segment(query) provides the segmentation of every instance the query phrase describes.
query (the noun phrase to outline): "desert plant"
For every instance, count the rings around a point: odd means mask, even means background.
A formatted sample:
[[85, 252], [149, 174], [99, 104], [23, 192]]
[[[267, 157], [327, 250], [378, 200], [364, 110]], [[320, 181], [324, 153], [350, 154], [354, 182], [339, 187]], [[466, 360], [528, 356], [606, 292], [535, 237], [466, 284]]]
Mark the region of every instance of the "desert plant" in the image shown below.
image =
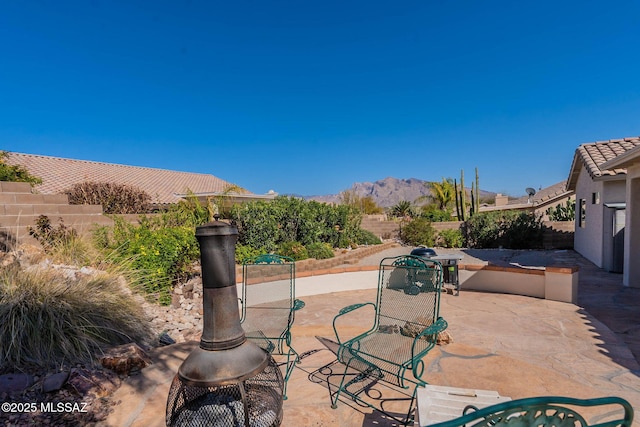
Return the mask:
[[66, 245], [78, 237], [78, 233], [74, 228], [65, 226], [62, 218], [59, 219], [59, 223], [57, 227], [52, 226], [50, 218], [45, 215], [41, 215], [37, 218], [35, 227], [29, 226], [27, 228], [29, 234], [37, 240], [42, 245], [45, 252], [49, 253], [58, 247]]
[[435, 230], [431, 225], [430, 221], [425, 218], [416, 218], [403, 226], [400, 232], [400, 238], [402, 242], [408, 245], [417, 246], [421, 245], [428, 246], [433, 246], [435, 238]]
[[497, 211], [477, 214], [467, 220], [463, 225], [467, 246], [473, 248], [494, 248], [501, 247], [516, 249], [525, 249], [538, 248], [542, 246], [542, 226], [541, 219], [533, 213], [513, 211]]
[[50, 270], [25, 270], [15, 267], [0, 270], [0, 343], [0, 367], [10, 366], [14, 369], [33, 364], [50, 367], [81, 361], [89, 363], [102, 348], [133, 341], [144, 341], [149, 335], [141, 309], [130, 294], [123, 289], [119, 277], [105, 273], [73, 281], [61, 274]]
[[437, 241], [438, 245], [447, 248], [460, 248], [464, 245], [464, 240], [462, 232], [458, 229], [447, 229], [441, 230], [438, 234]]
[[565, 206], [561, 205], [558, 205], [554, 207], [551, 207], [546, 210], [546, 213], [551, 221], [575, 221], [575, 199], [565, 201]]
[[284, 242], [279, 245], [278, 254], [292, 258], [296, 261], [304, 260], [310, 257], [307, 250], [301, 243], [297, 242]]
[[145, 191], [130, 185], [113, 183], [114, 182], [91, 182], [86, 182], [78, 183], [66, 190], [62, 192], [68, 196], [69, 204], [82, 204], [101, 205], [105, 213], [110, 214], [137, 214], [146, 212], [151, 198]]
[[329, 244], [325, 243], [316, 242], [306, 246], [308, 252], [309, 258], [322, 259], [326, 259], [331, 258], [335, 256], [334, 252], [332, 248]]
[[395, 205], [390, 208], [390, 215], [397, 218], [412, 218], [416, 216], [414, 206], [408, 201], [404, 200], [399, 202]]
[[155, 298], [162, 304], [170, 303], [172, 286], [178, 281], [187, 277], [192, 273], [191, 268], [193, 264], [199, 257], [199, 249], [195, 236], [194, 228], [189, 226], [175, 227], [163, 227], [162, 217], [149, 218], [143, 215], [138, 225], [131, 224], [119, 217], [114, 217], [114, 226], [108, 230], [104, 228], [96, 230], [96, 243], [103, 249], [114, 252], [116, 260], [131, 260], [131, 266], [145, 276], [144, 289], [149, 295]]
[[362, 228], [358, 234], [356, 242], [360, 245], [376, 245], [382, 243], [379, 237], [372, 232]]
[[25, 167], [18, 165], [10, 165], [5, 162], [9, 153], [6, 151], [0, 151], [0, 181], [19, 182], [25, 182], [30, 183], [32, 187], [37, 184], [41, 184], [42, 180], [41, 178], [31, 175]]

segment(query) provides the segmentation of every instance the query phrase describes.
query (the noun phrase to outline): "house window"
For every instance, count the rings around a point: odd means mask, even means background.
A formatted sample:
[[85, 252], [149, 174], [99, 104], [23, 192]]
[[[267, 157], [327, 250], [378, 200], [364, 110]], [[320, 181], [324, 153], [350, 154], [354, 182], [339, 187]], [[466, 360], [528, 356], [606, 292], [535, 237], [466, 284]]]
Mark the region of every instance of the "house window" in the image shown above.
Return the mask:
[[579, 227], [584, 228], [586, 224], [586, 199], [580, 199], [579, 208], [578, 219], [578, 223]]
[[599, 204], [600, 202], [600, 197], [599, 192], [595, 192], [593, 193], [592, 194], [592, 204]]

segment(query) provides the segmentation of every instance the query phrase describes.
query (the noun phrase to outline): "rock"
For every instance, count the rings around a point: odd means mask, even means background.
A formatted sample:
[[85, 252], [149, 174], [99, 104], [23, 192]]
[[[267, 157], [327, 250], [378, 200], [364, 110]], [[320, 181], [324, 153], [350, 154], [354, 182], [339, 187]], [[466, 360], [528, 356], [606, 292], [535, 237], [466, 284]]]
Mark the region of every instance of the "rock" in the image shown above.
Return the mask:
[[109, 374], [108, 371], [92, 371], [80, 368], [81, 369], [72, 369], [67, 383], [72, 389], [76, 393], [80, 396], [85, 396], [88, 394], [92, 394], [98, 398], [110, 395], [120, 386], [120, 379], [114, 374]]
[[174, 344], [177, 342], [165, 331], [163, 331], [158, 338], [160, 345], [164, 346]]
[[42, 383], [42, 392], [48, 393], [60, 390], [64, 386], [66, 382], [69, 377], [69, 372], [60, 372], [55, 374], [50, 375], [45, 378]]
[[12, 392], [23, 391], [30, 387], [34, 384], [34, 378], [32, 375], [19, 373], [17, 374], [10, 374], [0, 375], [0, 392]]
[[152, 363], [147, 355], [139, 346], [134, 343], [114, 347], [110, 349], [100, 358], [100, 362], [104, 368], [110, 369], [119, 374], [129, 375], [132, 370], [138, 370], [143, 368]]

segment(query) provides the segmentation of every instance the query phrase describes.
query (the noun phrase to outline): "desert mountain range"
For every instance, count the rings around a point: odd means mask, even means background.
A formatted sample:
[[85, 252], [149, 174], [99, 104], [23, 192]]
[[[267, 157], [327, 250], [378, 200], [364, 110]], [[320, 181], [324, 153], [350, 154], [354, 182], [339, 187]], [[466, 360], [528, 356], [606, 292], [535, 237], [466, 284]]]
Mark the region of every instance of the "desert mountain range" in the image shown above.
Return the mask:
[[[358, 196], [362, 197], [371, 196], [374, 201], [381, 207], [389, 207], [395, 205], [401, 201], [408, 201], [413, 202], [420, 197], [430, 195], [428, 184], [430, 182], [414, 178], [402, 179], [391, 177], [387, 178], [373, 182], [354, 183], [348, 190], [354, 191]], [[335, 203], [339, 201], [339, 194], [333, 194], [331, 195], [319, 195], [306, 197], [307, 199], [330, 203]], [[480, 190], [480, 198], [495, 197], [495, 193]]]

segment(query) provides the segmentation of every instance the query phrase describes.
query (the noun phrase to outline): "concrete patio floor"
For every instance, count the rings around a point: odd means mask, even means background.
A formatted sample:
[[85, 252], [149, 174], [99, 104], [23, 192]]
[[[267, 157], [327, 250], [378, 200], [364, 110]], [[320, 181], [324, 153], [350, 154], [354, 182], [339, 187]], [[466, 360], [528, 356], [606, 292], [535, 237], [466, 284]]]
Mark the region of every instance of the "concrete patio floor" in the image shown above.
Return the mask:
[[[447, 320], [454, 343], [437, 347], [426, 357], [427, 372], [424, 377], [432, 384], [466, 388], [497, 390], [501, 395], [516, 398], [545, 395], [558, 395], [586, 398], [615, 395], [627, 399], [634, 408], [640, 408], [640, 366], [629, 347], [635, 346], [640, 318], [640, 303], [633, 306], [640, 290], [632, 290], [620, 298], [620, 292], [627, 292], [611, 276], [590, 267], [586, 262], [580, 276], [579, 305], [520, 296], [461, 291], [459, 296], [443, 294], [440, 314]], [[336, 358], [315, 337], [320, 336], [333, 339], [332, 319], [339, 309], [349, 304], [375, 300], [375, 289], [353, 289], [352, 285], [371, 272], [324, 275], [314, 278], [330, 287], [338, 284], [344, 291], [301, 297], [306, 303], [305, 308], [297, 313], [293, 331], [293, 346], [303, 356], [288, 383], [288, 399], [284, 403], [284, 426], [380, 426], [395, 425], [378, 413], [356, 408], [341, 401], [336, 410], [331, 409], [327, 386], [313, 380], [311, 374]], [[170, 384], [182, 361], [198, 343], [190, 342], [155, 349], [151, 354], [153, 364], [125, 381], [112, 397], [117, 406], [103, 425], [116, 426], [165, 426], [165, 407]], [[378, 262], [382, 257], [406, 252], [406, 248], [398, 248], [361, 262]], [[569, 262], [583, 262], [571, 250]], [[600, 312], [598, 319], [582, 304]], [[605, 320], [614, 325], [612, 330], [604, 324]]]

